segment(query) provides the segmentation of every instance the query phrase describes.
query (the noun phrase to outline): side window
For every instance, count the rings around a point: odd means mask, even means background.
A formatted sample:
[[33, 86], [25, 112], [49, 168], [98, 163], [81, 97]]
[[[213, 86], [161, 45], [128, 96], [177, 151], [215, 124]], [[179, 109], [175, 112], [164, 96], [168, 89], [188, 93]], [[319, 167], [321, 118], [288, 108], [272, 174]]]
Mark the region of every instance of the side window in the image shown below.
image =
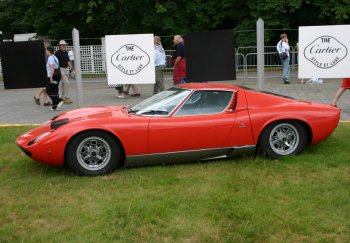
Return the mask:
[[222, 112], [226, 109], [230, 102], [232, 98], [233, 92], [229, 91], [195, 91], [192, 95], [177, 112], [175, 115], [176, 117], [180, 116], [199, 115], [210, 114], [214, 114]]

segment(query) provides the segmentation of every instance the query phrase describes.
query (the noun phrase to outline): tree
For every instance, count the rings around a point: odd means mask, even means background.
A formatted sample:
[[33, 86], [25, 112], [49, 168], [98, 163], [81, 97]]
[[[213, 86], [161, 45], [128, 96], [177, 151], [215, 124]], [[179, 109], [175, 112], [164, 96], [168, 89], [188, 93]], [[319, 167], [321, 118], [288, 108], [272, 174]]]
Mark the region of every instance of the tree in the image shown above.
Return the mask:
[[31, 24], [27, 22], [23, 21], [23, 14], [26, 10], [30, 8], [31, 0], [23, 0], [19, 1], [13, 0], [2, 0], [0, 3], [0, 29], [3, 33], [3, 39], [11, 39], [15, 33], [22, 33], [35, 32], [35, 29], [31, 28]]
[[61, 1], [57, 0], [47, 0], [43, 1], [37, 0], [30, 0], [31, 6], [23, 17], [23, 21], [31, 24], [32, 27], [38, 35], [43, 36], [48, 36], [52, 39], [71, 39], [71, 32], [74, 27], [79, 28], [82, 24], [82, 16], [80, 8], [76, 6], [78, 6], [79, 2], [66, 0]]
[[349, 0], [266, 0], [262, 1], [250, 0], [243, 1], [239, 0], [194, 0], [190, 1], [184, 0], [119, 0], [115, 1], [105, 0], [65, 0], [61, 1], [55, 0], [0, 0], [0, 28], [4, 33], [4, 38], [12, 38], [13, 34], [33, 32], [58, 40], [71, 38], [71, 32], [74, 27], [80, 31], [80, 36], [84, 38], [99, 38], [108, 34], [145, 33], [154, 33], [158, 35], [165, 36], [189, 32], [222, 29], [232, 29], [236, 31], [236, 46], [256, 45], [256, 22], [260, 17], [264, 20], [266, 29], [265, 38], [266, 44], [274, 44], [282, 30], [289, 30], [290, 39], [295, 43], [298, 38], [298, 32], [288, 29], [296, 29], [300, 26], [335, 24], [348, 24], [350, 15]]

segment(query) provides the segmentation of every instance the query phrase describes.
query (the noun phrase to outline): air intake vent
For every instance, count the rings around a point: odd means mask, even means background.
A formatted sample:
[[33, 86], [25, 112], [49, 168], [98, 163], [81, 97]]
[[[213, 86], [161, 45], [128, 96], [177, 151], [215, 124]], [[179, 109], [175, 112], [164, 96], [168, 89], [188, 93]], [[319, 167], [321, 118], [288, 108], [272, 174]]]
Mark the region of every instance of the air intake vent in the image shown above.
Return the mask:
[[237, 103], [237, 95], [238, 97], [237, 92], [234, 92], [233, 94], [234, 96], [228, 108], [230, 111], [234, 111], [236, 109]]

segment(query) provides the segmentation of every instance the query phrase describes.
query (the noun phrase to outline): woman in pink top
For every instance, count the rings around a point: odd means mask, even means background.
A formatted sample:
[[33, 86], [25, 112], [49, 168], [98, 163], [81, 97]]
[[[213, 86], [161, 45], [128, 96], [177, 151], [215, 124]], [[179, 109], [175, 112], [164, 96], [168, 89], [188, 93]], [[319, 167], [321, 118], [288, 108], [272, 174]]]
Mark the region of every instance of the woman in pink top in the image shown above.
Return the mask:
[[344, 78], [342, 81], [342, 83], [340, 87], [337, 91], [333, 100], [331, 104], [331, 106], [335, 106], [336, 108], [336, 103], [338, 100], [342, 95], [346, 89], [350, 89], [350, 78]]

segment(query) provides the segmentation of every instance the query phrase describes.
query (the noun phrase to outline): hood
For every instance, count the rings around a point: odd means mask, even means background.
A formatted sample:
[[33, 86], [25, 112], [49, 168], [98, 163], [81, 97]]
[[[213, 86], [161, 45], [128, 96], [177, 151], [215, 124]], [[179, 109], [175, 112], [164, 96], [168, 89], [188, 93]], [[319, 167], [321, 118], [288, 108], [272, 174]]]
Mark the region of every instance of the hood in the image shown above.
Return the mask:
[[52, 120], [59, 120], [67, 118], [71, 121], [84, 119], [101, 118], [109, 118], [124, 117], [128, 116], [128, 113], [123, 111], [125, 107], [123, 106], [95, 106], [91, 107], [88, 107], [77, 109], [63, 113], [51, 119]]

